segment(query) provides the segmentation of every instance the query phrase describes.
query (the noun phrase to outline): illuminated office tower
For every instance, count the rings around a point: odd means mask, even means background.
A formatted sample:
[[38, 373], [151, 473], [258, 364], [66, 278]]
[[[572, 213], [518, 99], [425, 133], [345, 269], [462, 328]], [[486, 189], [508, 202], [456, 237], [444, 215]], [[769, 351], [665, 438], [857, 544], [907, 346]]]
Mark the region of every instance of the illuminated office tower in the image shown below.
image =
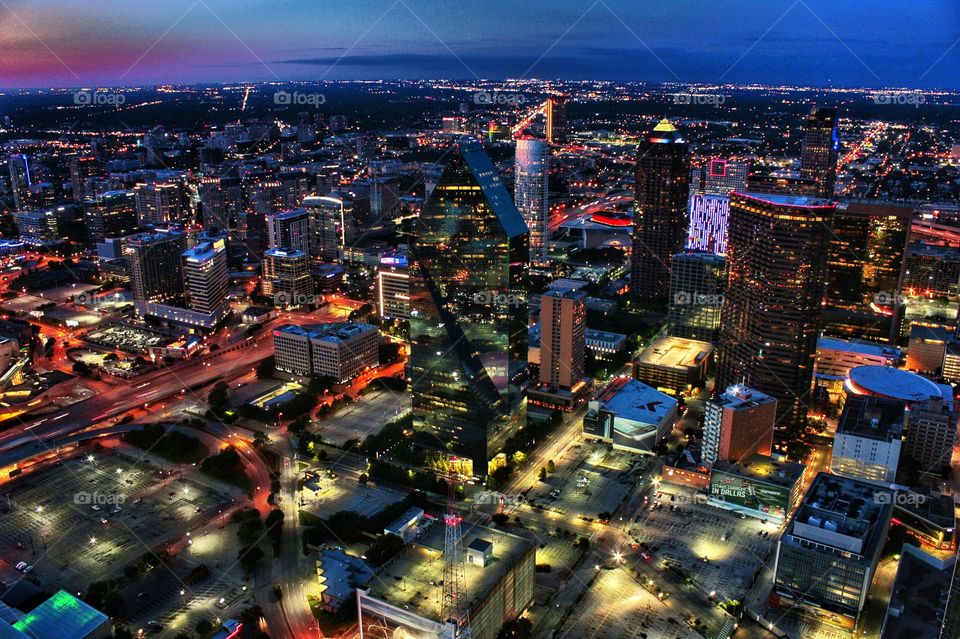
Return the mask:
[[541, 309], [540, 382], [556, 389], [570, 390], [582, 383], [584, 375], [586, 344], [585, 340], [587, 291], [582, 290], [549, 290], [541, 296]]
[[212, 242], [203, 242], [182, 253], [184, 288], [189, 308], [197, 312], [217, 317], [223, 317], [228, 287], [228, 276], [226, 242], [222, 238]]
[[183, 213], [183, 208], [182, 204], [183, 196], [181, 185], [174, 182], [147, 183], [137, 184], [134, 189], [135, 197], [135, 203], [138, 219], [141, 226], [170, 223], [182, 221]]
[[376, 286], [377, 291], [378, 309], [381, 318], [410, 320], [410, 278], [408, 257], [402, 253], [393, 251], [381, 254], [378, 264]]
[[716, 343], [720, 320], [726, 280], [726, 262], [725, 257], [708, 252], [687, 251], [672, 256], [670, 295], [668, 302], [668, 335], [712, 343]]
[[567, 140], [568, 132], [567, 103], [568, 99], [567, 96], [554, 95], [549, 97], [546, 101], [545, 113], [546, 125], [546, 137], [549, 144], [556, 145], [564, 144]]
[[728, 158], [714, 157], [706, 160], [703, 165], [692, 168], [690, 191], [691, 197], [698, 195], [728, 196], [733, 192], [742, 192], [746, 190], [747, 180], [751, 169], [752, 163], [749, 158]]
[[670, 260], [673, 255], [683, 250], [689, 225], [687, 206], [690, 169], [687, 143], [674, 126], [664, 118], [641, 144], [637, 155], [632, 256], [631, 295], [636, 300], [666, 302], [670, 283]]
[[313, 282], [309, 270], [309, 261], [306, 253], [302, 251], [281, 249], [270, 249], [265, 251], [262, 264], [263, 278], [261, 287], [264, 295], [273, 296], [275, 306], [300, 306], [313, 303]]
[[771, 454], [776, 413], [776, 399], [740, 384], [729, 386], [722, 394], [708, 400], [704, 406], [703, 463], [710, 467], [719, 461], [737, 463], [756, 454], [767, 456]]
[[312, 196], [303, 199], [303, 205], [308, 217], [309, 243], [309, 253], [311, 260], [321, 262], [336, 262], [340, 257], [340, 252], [344, 243], [343, 233], [345, 208], [342, 198], [327, 196]]
[[83, 202], [85, 223], [87, 227], [89, 241], [92, 245], [101, 242], [110, 237], [120, 237], [134, 233], [138, 227], [135, 202], [135, 195], [133, 191], [107, 191]]
[[741, 382], [775, 398], [778, 403], [778, 427], [800, 431], [805, 425], [820, 325], [820, 309], [825, 288], [827, 255], [832, 220], [836, 205], [828, 200], [795, 196], [738, 194], [732, 194], [727, 253], [728, 274], [718, 340], [717, 388], [724, 388]]
[[69, 167], [70, 179], [74, 201], [81, 201], [92, 194], [89, 184], [91, 179], [96, 177], [103, 172], [103, 167], [99, 160], [93, 155], [79, 155], [71, 158]]
[[289, 211], [268, 214], [266, 218], [268, 245], [269, 249], [285, 249], [303, 252], [309, 256], [310, 241], [308, 217], [306, 209], [297, 209]]
[[842, 201], [838, 205], [834, 218], [828, 256], [828, 276], [823, 309], [824, 334], [846, 338], [865, 338], [893, 342], [899, 334], [904, 309], [901, 302], [901, 273], [909, 262], [905, 256], [915, 209], [909, 205], [872, 201]]
[[548, 147], [544, 141], [533, 136], [525, 135], [516, 139], [515, 172], [515, 204], [523, 216], [529, 230], [530, 260], [531, 264], [545, 264], [547, 260], [548, 185]]
[[805, 126], [800, 169], [801, 178], [814, 180], [816, 184], [816, 194], [823, 198], [833, 198], [836, 179], [839, 144], [837, 109], [813, 106], [805, 121]]
[[8, 156], [8, 164], [11, 187], [14, 197], [14, 205], [16, 210], [23, 210], [28, 206], [30, 186], [31, 186], [30, 162], [26, 153]]
[[122, 252], [129, 264], [131, 288], [135, 302], [163, 302], [181, 295], [184, 291], [183, 284], [181, 256], [186, 249], [186, 234], [178, 230], [169, 230], [150, 233], [142, 233], [128, 238]]
[[409, 226], [412, 253], [410, 353], [414, 428], [422, 434], [422, 440], [433, 442], [432, 450], [441, 459], [459, 458], [463, 473], [483, 477], [503, 462], [504, 443], [526, 423], [524, 391], [527, 381], [527, 334], [526, 265], [529, 253], [527, 226], [484, 149], [474, 142], [461, 139], [417, 221]]
[[722, 255], [726, 253], [730, 201], [728, 196], [716, 195], [695, 195], [690, 198], [690, 220], [686, 248], [710, 252]]

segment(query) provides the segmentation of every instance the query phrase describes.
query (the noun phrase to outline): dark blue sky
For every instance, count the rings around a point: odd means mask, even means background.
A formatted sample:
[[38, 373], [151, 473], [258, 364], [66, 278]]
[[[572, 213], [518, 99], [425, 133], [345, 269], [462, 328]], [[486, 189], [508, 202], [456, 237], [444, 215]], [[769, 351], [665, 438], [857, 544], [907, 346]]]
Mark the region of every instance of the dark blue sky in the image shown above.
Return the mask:
[[960, 87], [960, 2], [956, 0], [413, 0], [167, 0], [156, 2], [121, 0], [5, 0], [0, 6], [0, 87], [104, 85], [174, 82], [268, 80], [515, 77], [703, 82], [752, 82], [849, 86]]

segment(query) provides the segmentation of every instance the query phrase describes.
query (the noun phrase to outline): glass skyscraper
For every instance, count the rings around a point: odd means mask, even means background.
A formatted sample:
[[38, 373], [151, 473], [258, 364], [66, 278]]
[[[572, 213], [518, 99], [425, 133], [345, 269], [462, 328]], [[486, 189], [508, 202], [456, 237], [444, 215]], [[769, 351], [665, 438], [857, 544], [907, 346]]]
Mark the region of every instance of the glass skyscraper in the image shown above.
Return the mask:
[[461, 473], [483, 477], [503, 461], [498, 456], [507, 440], [526, 423], [524, 392], [527, 381], [527, 291], [528, 231], [523, 219], [485, 151], [475, 142], [462, 140], [456, 149], [419, 217], [409, 226], [412, 255], [410, 330], [411, 339], [410, 370], [412, 385], [414, 427], [420, 443], [437, 454], [432, 458], [438, 462], [461, 462], [456, 466]]
[[547, 260], [548, 185], [548, 148], [545, 141], [529, 135], [518, 137], [516, 143], [515, 168], [515, 202], [525, 220], [530, 232], [530, 261], [534, 264], [544, 264]]
[[816, 181], [816, 194], [820, 197], [831, 199], [834, 195], [839, 149], [839, 142], [837, 109], [813, 106], [805, 121], [805, 126], [800, 168], [800, 174], [802, 178]]

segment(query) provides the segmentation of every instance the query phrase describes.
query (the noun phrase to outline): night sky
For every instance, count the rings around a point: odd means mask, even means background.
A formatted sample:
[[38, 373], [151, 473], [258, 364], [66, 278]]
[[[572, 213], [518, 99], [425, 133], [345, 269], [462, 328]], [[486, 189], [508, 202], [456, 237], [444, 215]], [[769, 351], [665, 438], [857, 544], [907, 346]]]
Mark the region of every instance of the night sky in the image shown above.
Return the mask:
[[0, 87], [109, 86], [174, 82], [429, 78], [548, 78], [656, 81], [762, 83], [867, 87], [888, 86], [960, 88], [960, 2], [953, 0], [420, 0], [0, 0]]

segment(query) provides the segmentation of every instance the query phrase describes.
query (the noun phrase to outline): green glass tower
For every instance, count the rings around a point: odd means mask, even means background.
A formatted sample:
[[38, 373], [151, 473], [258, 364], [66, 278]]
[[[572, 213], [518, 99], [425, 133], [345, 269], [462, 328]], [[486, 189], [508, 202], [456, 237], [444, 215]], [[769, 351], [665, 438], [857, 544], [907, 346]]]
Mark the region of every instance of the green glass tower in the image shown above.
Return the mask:
[[412, 385], [414, 427], [419, 441], [440, 454], [434, 458], [442, 462], [456, 462], [460, 473], [483, 477], [504, 460], [499, 456], [506, 441], [526, 423], [524, 395], [527, 381], [527, 267], [529, 256], [528, 231], [523, 219], [485, 151], [475, 142], [460, 140], [419, 218], [409, 227], [412, 256], [410, 373]]

